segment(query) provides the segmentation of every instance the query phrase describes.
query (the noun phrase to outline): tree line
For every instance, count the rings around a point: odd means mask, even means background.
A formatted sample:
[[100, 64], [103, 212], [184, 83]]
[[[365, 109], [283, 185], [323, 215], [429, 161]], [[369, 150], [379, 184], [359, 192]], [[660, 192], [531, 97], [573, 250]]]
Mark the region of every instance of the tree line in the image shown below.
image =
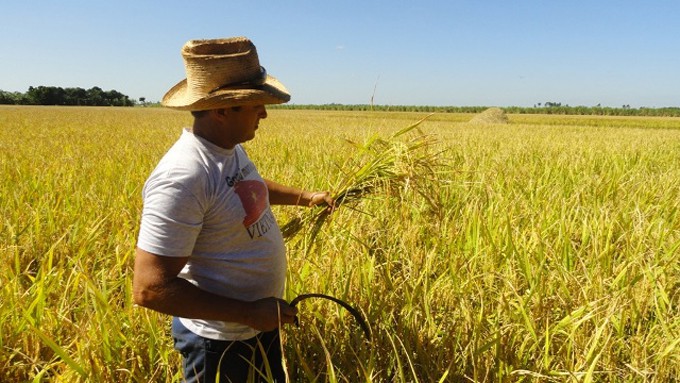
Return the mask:
[[126, 95], [114, 90], [105, 91], [96, 86], [89, 89], [77, 88], [65, 88], [50, 86], [41, 86], [35, 87], [31, 86], [26, 93], [16, 92], [9, 92], [0, 90], [0, 104], [21, 105], [71, 105], [75, 106], [79, 105], [84, 106], [134, 106], [137, 102]]
[[[21, 105], [126, 106], [137, 106], [137, 101], [115, 90], [105, 91], [96, 86], [89, 89], [77, 88], [65, 88], [49, 86], [31, 86], [26, 93], [0, 91], [0, 104]], [[680, 107], [651, 108], [647, 107], [633, 108], [629, 105], [624, 105], [620, 108], [596, 106], [575, 106], [563, 105], [558, 102], [546, 102], [537, 104], [532, 107], [523, 107], [513, 106], [500, 108], [507, 113], [514, 114], [543, 114], [576, 115], [633, 116], [680, 117]], [[489, 108], [489, 106], [435, 106], [399, 105], [343, 104], [333, 103], [329, 104], [289, 104], [271, 105], [272, 108], [289, 109], [303, 109], [353, 111], [387, 111], [410, 112], [445, 113], [479, 113]], [[142, 105], [156, 105], [149, 102], [143, 97], [139, 99]]]
[[[545, 114], [568, 115], [590, 115], [613, 116], [635, 116], [658, 117], [680, 117], [680, 107], [651, 108], [647, 107], [633, 108], [626, 104], [620, 108], [596, 106], [591, 107], [585, 106], [575, 106], [563, 105], [557, 102], [547, 102], [543, 104], [538, 104], [532, 107], [523, 107], [513, 106], [500, 108], [508, 114]], [[351, 111], [387, 111], [410, 112], [443, 113], [479, 113], [489, 108], [489, 106], [425, 106], [391, 105], [349, 104], [324, 104], [320, 105], [308, 104], [281, 104], [269, 106], [273, 108], [288, 109], [305, 109]]]

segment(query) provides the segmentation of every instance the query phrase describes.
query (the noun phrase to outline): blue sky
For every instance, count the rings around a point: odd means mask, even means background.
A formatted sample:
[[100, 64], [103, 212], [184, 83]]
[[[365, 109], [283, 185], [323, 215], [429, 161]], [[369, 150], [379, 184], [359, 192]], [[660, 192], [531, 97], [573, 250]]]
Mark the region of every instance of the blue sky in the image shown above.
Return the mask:
[[363, 104], [370, 103], [394, 105], [529, 106], [548, 101], [571, 105], [653, 107], [680, 106], [680, 2], [676, 0], [624, 1], [352, 1], [166, 1], [124, 0], [112, 1], [72, 0], [52, 1], [4, 0], [0, 6], [0, 90], [25, 92], [31, 85], [115, 89], [134, 98], [144, 97], [157, 102], [170, 87], [185, 77], [179, 48], [189, 39], [247, 35], [257, 46], [261, 63], [290, 90], [293, 104], [328, 103]]

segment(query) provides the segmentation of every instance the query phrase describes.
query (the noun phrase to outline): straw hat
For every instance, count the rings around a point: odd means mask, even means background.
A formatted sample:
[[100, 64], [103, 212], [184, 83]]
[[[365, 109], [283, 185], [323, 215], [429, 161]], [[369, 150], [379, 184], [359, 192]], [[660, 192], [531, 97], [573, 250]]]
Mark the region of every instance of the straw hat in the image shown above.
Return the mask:
[[273, 77], [267, 74], [265, 69], [260, 65], [255, 45], [246, 37], [234, 37], [234, 38], [188, 41], [183, 47], [181, 52], [185, 63], [186, 78], [170, 89], [162, 99], [162, 105], [173, 109], [193, 111], [215, 109], [231, 106], [265, 104], [277, 104], [289, 101], [290, 95], [285, 87]]

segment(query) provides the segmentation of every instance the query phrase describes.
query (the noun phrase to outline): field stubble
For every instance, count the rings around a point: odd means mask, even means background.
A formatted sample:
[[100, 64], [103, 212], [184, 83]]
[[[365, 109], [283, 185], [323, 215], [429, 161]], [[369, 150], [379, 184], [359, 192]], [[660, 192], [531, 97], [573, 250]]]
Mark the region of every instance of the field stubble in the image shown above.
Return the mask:
[[[440, 114], [429, 117], [419, 128], [436, 140], [433, 150], [445, 164], [436, 175], [410, 175], [420, 186], [378, 189], [351, 206], [339, 208], [311, 244], [303, 232], [289, 240], [288, 299], [303, 293], [324, 293], [346, 300], [365, 313], [374, 337], [368, 344], [351, 316], [329, 303], [312, 301], [300, 305], [301, 328], [285, 329], [285, 355], [294, 381], [600, 381], [659, 382], [678, 381], [680, 367], [680, 119], [567, 118], [511, 115], [507, 125], [466, 124], [470, 116]], [[189, 114], [157, 109], [6, 107], [0, 108], [0, 249], [3, 261], [0, 324], [0, 381], [178, 381], [180, 357], [172, 350], [168, 317], [131, 305], [131, 271], [141, 205], [141, 186], [154, 165], [190, 121]], [[376, 134], [387, 136], [425, 116], [417, 113], [328, 112], [272, 110], [247, 148], [263, 176], [307, 188], [333, 190], [360, 157], [346, 139], [361, 143]], [[297, 208], [276, 207], [281, 225], [300, 214]]]

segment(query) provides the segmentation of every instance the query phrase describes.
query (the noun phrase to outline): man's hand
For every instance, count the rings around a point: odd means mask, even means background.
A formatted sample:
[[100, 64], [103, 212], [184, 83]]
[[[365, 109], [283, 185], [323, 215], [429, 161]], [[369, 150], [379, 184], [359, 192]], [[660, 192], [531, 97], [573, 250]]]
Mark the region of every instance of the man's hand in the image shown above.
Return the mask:
[[325, 205], [327, 208], [327, 212], [330, 213], [335, 209], [335, 202], [330, 192], [326, 191], [311, 192], [280, 184], [268, 179], [264, 179], [269, 193], [269, 201], [271, 205], [289, 205], [306, 206], [311, 207]]
[[259, 331], [267, 332], [275, 329], [286, 323], [293, 323], [298, 311], [297, 308], [290, 306], [284, 299], [270, 298], [265, 298], [249, 303], [248, 312], [244, 314], [248, 317], [248, 323], [245, 324]]
[[329, 191], [324, 191], [322, 192], [313, 192], [309, 198], [309, 206], [311, 207], [325, 204], [329, 213], [333, 212], [335, 208], [335, 203]]

